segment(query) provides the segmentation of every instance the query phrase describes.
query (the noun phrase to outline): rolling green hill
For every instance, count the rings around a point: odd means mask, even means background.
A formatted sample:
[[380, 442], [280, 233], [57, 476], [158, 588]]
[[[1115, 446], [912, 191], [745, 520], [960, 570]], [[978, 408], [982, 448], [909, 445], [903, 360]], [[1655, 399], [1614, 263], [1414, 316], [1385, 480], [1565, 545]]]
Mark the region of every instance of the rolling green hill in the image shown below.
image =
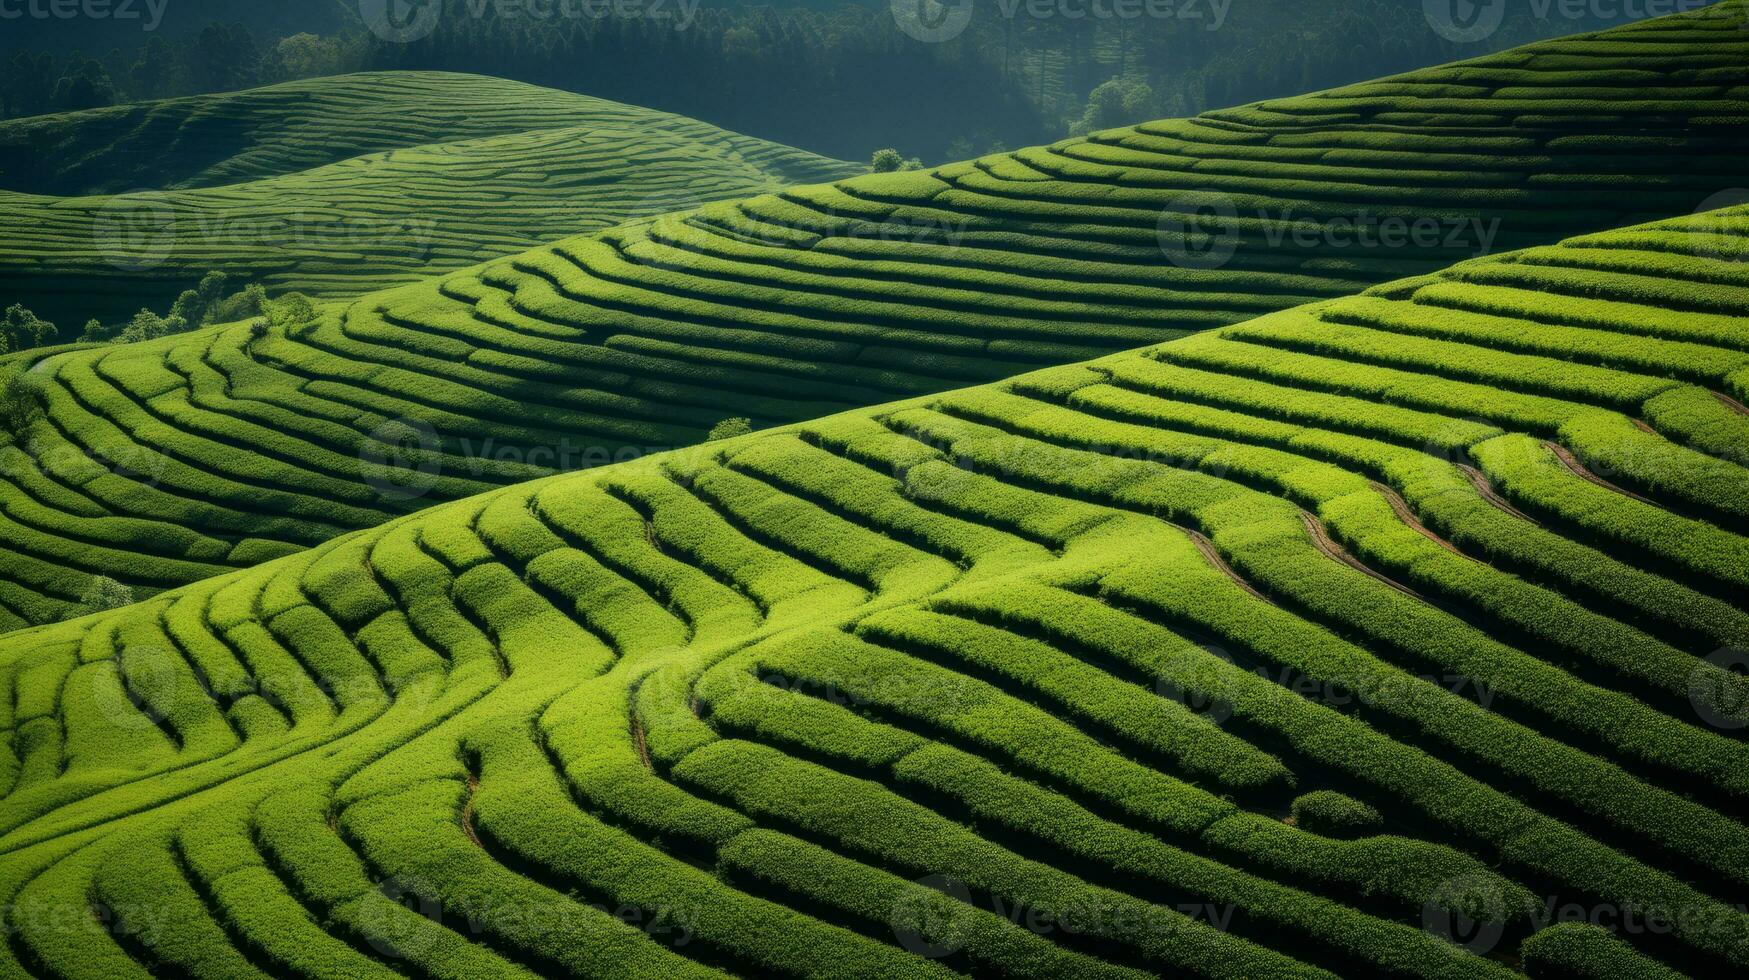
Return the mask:
[[[0, 451], [0, 629], [73, 615], [94, 574], [113, 576], [143, 594], [259, 563], [425, 506], [552, 473], [697, 442], [727, 416], [765, 427], [1000, 378], [1185, 335], [1447, 266], [1480, 250], [1543, 245], [1573, 234], [1687, 212], [1725, 188], [1749, 186], [1749, 30], [1713, 13], [1659, 20], [1327, 93], [1157, 123], [947, 167], [798, 188], [579, 237], [437, 280], [375, 294], [288, 330], [239, 324], [142, 344], [38, 355], [31, 375], [46, 413]], [[1431, 233], [1389, 248], [1355, 235], [1370, 230]]]
[[111, 613], [1, 638], [0, 905], [7, 911], [6, 976], [896, 976], [1499, 977], [1721, 977], [1749, 970], [1747, 680], [1739, 670], [1749, 632], [1749, 208], [1533, 248], [1120, 355], [491, 492]]
[[160, 310], [209, 270], [321, 297], [347, 297], [468, 265], [634, 218], [856, 173], [864, 168], [733, 133], [684, 117], [498, 79], [438, 72], [390, 72], [317, 79], [233, 94], [180, 99], [0, 123], [0, 235], [9, 243], [0, 258], [0, 295], [74, 331], [90, 317], [117, 322], [146, 304]]

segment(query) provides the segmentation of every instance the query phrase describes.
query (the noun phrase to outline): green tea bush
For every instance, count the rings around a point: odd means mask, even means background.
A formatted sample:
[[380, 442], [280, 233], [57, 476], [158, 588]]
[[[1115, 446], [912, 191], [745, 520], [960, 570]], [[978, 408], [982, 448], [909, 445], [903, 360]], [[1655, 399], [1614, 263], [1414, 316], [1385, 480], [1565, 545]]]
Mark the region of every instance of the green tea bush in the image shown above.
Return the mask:
[[1293, 802], [1291, 814], [1297, 826], [1321, 835], [1342, 838], [1365, 836], [1378, 832], [1383, 820], [1373, 807], [1335, 791], [1321, 790], [1298, 797]]

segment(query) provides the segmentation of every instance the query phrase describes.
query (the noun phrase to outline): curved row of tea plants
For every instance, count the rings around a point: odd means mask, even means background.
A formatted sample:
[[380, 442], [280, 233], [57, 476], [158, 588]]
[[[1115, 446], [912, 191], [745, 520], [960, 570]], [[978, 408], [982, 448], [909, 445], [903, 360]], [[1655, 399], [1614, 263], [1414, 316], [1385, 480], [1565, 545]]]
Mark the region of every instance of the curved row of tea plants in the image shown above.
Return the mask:
[[1749, 970], [1749, 714], [1749, 412], [1749, 208], [1570, 240], [1124, 354], [492, 491], [107, 613], [0, 638], [1, 975], [83, 977], [888, 976], [1503, 977], [1714, 976]]
[[857, 166], [734, 133], [685, 117], [493, 78], [437, 72], [386, 72], [316, 79], [234, 94], [197, 97], [0, 123], [0, 294], [75, 332], [89, 317], [116, 323], [144, 306], [160, 308], [210, 270], [320, 297], [352, 297], [637, 218], [861, 172]]

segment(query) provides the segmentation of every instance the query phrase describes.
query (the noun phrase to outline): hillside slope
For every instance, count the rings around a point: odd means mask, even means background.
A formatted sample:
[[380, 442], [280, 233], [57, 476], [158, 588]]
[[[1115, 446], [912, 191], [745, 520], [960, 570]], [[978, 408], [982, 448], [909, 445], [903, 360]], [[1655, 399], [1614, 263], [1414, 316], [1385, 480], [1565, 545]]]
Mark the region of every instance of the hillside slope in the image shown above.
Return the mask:
[[[1522, 961], [1544, 976], [1730, 976], [1749, 968], [1749, 829], [1744, 657], [1749, 632], [1749, 209], [1573, 240], [1121, 355], [497, 491], [128, 608], [0, 639], [6, 748], [0, 818], [1, 974], [67, 976], [896, 976], [1503, 977]], [[1633, 922], [1619, 940], [1564, 916]]]
[[[540, 476], [699, 441], [725, 416], [778, 425], [1133, 348], [1443, 267], [1478, 250], [1462, 231], [1497, 222], [1496, 249], [1551, 242], [1574, 233], [1688, 211], [1723, 188], [1749, 186], [1749, 31], [1714, 15], [1669, 18], [1348, 89], [1135, 128], [926, 172], [871, 176], [713, 206], [567, 241], [430, 282], [375, 294], [310, 324], [262, 331], [246, 323], [139, 345], [54, 354], [35, 365], [47, 414], [0, 454], [0, 625], [48, 622], [71, 613], [95, 573], [150, 591], [251, 565], [433, 503]], [[1442, 228], [1431, 240], [1388, 247], [1352, 240], [1351, 223], [1383, 220]], [[1230, 208], [1224, 229], [1173, 228], [1191, 207]]]
[[861, 167], [726, 131], [685, 117], [498, 79], [440, 72], [388, 72], [315, 79], [262, 89], [0, 123], [0, 235], [9, 243], [0, 257], [0, 295], [74, 331], [88, 319], [123, 320], [143, 305], [166, 310], [178, 292], [211, 270], [325, 297], [350, 297], [644, 216], [862, 172]]

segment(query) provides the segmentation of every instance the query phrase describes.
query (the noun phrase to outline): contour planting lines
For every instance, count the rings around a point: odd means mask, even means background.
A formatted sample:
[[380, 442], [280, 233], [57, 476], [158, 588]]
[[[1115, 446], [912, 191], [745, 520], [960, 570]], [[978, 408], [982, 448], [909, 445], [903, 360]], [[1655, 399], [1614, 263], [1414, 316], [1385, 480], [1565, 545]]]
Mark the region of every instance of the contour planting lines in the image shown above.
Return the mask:
[[1580, 238], [1120, 355], [499, 490], [116, 611], [0, 638], [6, 728], [0, 824], [1, 973], [64, 976], [947, 976], [1515, 976], [1725, 976], [1749, 969], [1746, 697], [1749, 573], [1749, 208]]
[[[1749, 34], [1735, 4], [1326, 93], [1138, 127], [924, 172], [878, 175], [721, 204], [567, 241], [430, 282], [372, 295], [285, 330], [244, 323], [141, 344], [39, 355], [35, 369], [46, 414], [0, 454], [0, 629], [75, 615], [93, 574], [114, 577], [141, 595], [257, 563], [427, 505], [542, 476], [700, 441], [723, 418], [747, 417], [759, 428], [977, 383], [1156, 342], [1439, 268], [1474, 254], [1677, 213], [1749, 181]], [[1366, 227], [1429, 236], [1391, 249], [1357, 236]]]
[[92, 317], [123, 321], [144, 305], [161, 310], [209, 270], [319, 297], [353, 297], [640, 217], [858, 173], [862, 167], [726, 131], [685, 117], [493, 78], [438, 72], [387, 72], [323, 78], [254, 90], [0, 123], [0, 236], [9, 243], [0, 258], [0, 293], [73, 330]]

